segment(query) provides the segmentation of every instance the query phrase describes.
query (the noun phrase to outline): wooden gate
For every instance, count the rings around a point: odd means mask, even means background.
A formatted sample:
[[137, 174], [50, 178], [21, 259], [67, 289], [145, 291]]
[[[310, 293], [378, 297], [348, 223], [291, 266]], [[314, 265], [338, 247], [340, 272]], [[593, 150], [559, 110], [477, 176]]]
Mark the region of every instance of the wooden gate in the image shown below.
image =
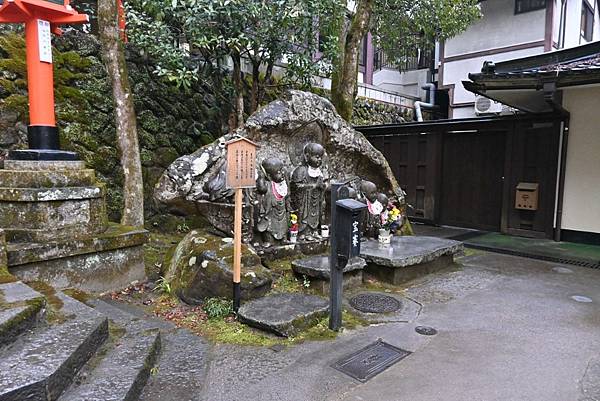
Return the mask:
[[504, 168], [504, 147], [506, 135], [506, 131], [473, 131], [465, 133], [453, 133], [444, 135], [440, 221], [441, 224], [479, 229], [490, 231], [500, 231], [501, 223]]
[[[409, 216], [414, 220], [536, 237], [552, 237], [554, 224], [560, 130], [561, 118], [552, 114], [539, 116], [519, 116], [445, 120], [377, 126], [357, 127], [386, 157], [400, 185], [406, 192], [409, 205]], [[539, 202], [537, 211], [515, 209], [515, 194], [517, 186], [522, 182], [539, 184]]]

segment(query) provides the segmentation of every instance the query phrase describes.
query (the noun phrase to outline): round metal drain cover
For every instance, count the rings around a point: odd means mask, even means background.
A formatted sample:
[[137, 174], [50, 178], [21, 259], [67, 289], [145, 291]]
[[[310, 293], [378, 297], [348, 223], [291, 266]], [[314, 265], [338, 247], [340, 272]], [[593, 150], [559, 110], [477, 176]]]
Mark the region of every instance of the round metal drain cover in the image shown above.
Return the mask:
[[417, 326], [415, 329], [415, 330], [418, 334], [430, 336], [435, 335], [437, 334], [437, 330], [431, 327], [425, 326]]
[[593, 302], [591, 298], [585, 296], [575, 295], [571, 297], [574, 301], [584, 303], [589, 303]]
[[362, 312], [369, 313], [388, 313], [398, 311], [401, 307], [401, 302], [395, 298], [387, 295], [376, 293], [364, 293], [355, 296], [350, 299], [350, 305], [354, 308]]

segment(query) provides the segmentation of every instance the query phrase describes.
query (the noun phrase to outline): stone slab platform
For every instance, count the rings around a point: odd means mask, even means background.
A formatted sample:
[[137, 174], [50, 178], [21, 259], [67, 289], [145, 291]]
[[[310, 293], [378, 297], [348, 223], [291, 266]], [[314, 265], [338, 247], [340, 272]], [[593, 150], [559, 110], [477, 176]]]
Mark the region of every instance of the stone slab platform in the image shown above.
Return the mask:
[[366, 271], [383, 281], [396, 285], [447, 267], [453, 264], [454, 255], [463, 251], [463, 244], [458, 241], [432, 237], [416, 236], [394, 236], [390, 244], [382, 244], [374, 240], [367, 240], [361, 244], [361, 257], [365, 259], [367, 263]]
[[268, 296], [245, 303], [239, 310], [238, 315], [240, 321], [250, 326], [274, 333], [281, 336], [288, 337], [293, 335], [304, 329], [316, 324], [319, 320], [327, 315], [329, 308], [329, 301], [325, 298], [317, 296], [294, 293], [283, 293]]

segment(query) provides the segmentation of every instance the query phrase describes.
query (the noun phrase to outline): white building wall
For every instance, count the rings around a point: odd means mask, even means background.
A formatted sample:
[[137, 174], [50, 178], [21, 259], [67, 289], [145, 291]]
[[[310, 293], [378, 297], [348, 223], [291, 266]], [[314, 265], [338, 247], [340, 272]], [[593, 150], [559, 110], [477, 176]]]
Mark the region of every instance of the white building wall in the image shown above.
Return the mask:
[[493, 49], [543, 40], [545, 32], [545, 9], [514, 15], [515, 0], [489, 0], [481, 3], [482, 18], [472, 25], [464, 32], [456, 37], [446, 41], [445, 46], [444, 57], [450, 57], [480, 51]]
[[[468, 103], [473, 103], [475, 99], [475, 95], [465, 89], [462, 84], [462, 80], [468, 80], [468, 74], [472, 72], [478, 72], [480, 71], [484, 61], [488, 61], [499, 62], [507, 60], [535, 55], [542, 53], [544, 49], [542, 45], [541, 47], [537, 47], [478, 57], [444, 63], [443, 72], [443, 85], [449, 85], [454, 84], [453, 103], [459, 106]], [[469, 105], [466, 107], [454, 108], [452, 118], [461, 118], [474, 117], [475, 113], [473, 105]]]
[[[593, 3], [597, 0], [568, 0], [566, 10], [566, 27], [564, 48], [567, 48], [585, 44], [587, 43], [581, 36], [580, 26], [581, 22], [581, 16], [583, 5], [583, 1], [587, 1], [588, 3], [595, 12], [593, 35], [593, 41], [600, 40], [600, 22], [599, 13], [600, 11], [598, 5], [594, 6]], [[560, 13], [560, 8], [557, 12]]]
[[393, 91], [411, 97], [418, 97], [424, 100], [426, 95], [425, 91], [420, 88], [427, 82], [429, 70], [425, 69], [402, 72], [401, 74], [397, 69], [392, 69], [382, 68], [384, 69], [374, 71], [373, 80], [372, 84], [385, 90]]
[[562, 225], [563, 229], [600, 233], [600, 130], [600, 117], [598, 99], [600, 99], [600, 86], [584, 88], [570, 88], [564, 91], [563, 105], [571, 113], [566, 165]]

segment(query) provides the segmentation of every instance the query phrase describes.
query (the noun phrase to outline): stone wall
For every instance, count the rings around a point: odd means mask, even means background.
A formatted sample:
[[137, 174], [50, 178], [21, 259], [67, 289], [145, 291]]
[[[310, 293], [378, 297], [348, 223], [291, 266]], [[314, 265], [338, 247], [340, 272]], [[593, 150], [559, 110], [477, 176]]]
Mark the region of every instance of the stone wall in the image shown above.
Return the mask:
[[[122, 188], [123, 179], [116, 142], [112, 97], [104, 66], [100, 59], [99, 43], [95, 37], [75, 31], [71, 31], [54, 40], [55, 49], [54, 54], [56, 107], [63, 148], [78, 152], [89, 168], [95, 169], [101, 181], [107, 184], [108, 210], [111, 220], [119, 220], [122, 203]], [[158, 212], [152, 201], [153, 187], [165, 169], [179, 156], [191, 153], [203, 145], [211, 142], [226, 130], [226, 118], [229, 109], [228, 96], [205, 83], [199, 84], [188, 92], [167, 84], [153, 73], [148, 60], [129, 47], [127, 57], [130, 78], [134, 92], [144, 178], [146, 216], [151, 217]], [[26, 147], [27, 98], [24, 41], [21, 35], [3, 33], [0, 37], [0, 160], [4, 159], [9, 149]]]
[[355, 102], [352, 118], [352, 124], [357, 126], [364, 125], [392, 124], [397, 123], [402, 123], [408, 121], [412, 121], [413, 117], [413, 110], [408, 108], [393, 104], [376, 101], [365, 98], [358, 97]]

